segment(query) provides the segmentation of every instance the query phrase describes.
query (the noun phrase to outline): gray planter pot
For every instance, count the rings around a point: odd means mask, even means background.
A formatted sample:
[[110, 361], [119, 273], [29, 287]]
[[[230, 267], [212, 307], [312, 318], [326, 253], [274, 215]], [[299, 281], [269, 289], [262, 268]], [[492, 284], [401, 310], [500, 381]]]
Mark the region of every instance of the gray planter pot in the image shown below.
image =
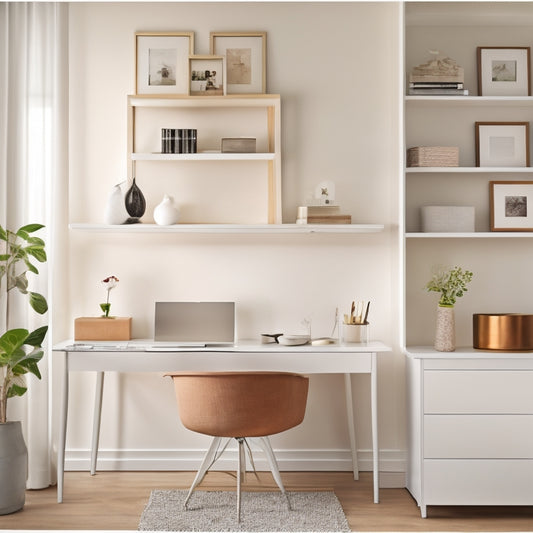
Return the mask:
[[28, 465], [28, 455], [22, 432], [22, 427], [20, 422], [8, 422], [5, 424], [0, 424], [0, 481], [0, 515], [3, 515], [15, 512], [23, 508], [25, 501], [25, 495]]

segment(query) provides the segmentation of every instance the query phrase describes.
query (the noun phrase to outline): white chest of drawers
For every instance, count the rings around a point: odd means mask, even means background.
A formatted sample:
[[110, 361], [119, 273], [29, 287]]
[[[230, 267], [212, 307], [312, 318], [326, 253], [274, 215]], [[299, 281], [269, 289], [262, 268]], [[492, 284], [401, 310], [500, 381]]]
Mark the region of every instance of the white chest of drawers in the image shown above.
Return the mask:
[[533, 505], [533, 353], [489, 353], [468, 349], [448, 353], [436, 352], [428, 347], [414, 347], [407, 350], [408, 420], [408, 459], [407, 487], [420, 507], [422, 517], [427, 517], [427, 505]]

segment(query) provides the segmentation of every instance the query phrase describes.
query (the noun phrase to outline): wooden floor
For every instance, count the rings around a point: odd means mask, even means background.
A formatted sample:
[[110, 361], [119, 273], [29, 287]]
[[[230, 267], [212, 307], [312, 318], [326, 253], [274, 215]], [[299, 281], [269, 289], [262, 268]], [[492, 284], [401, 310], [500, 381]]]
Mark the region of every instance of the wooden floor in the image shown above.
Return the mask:
[[[152, 489], [186, 489], [192, 481], [194, 474], [190, 472], [102, 472], [92, 477], [86, 472], [66, 472], [65, 477], [64, 502], [58, 505], [56, 487], [27, 492], [25, 506], [22, 511], [8, 515], [0, 516], [0, 529], [97, 530], [136, 530], [140, 516]], [[358, 482], [353, 481], [350, 473], [304, 472], [291, 473], [283, 472], [282, 477], [287, 490], [294, 491], [319, 490], [334, 490], [342, 505], [352, 531], [533, 531], [533, 507], [429, 507], [427, 519], [422, 519], [416, 504], [406, 489], [380, 489], [380, 504], [373, 504], [372, 480], [369, 472], [362, 473]], [[199, 489], [209, 490], [235, 490], [235, 480], [231, 475], [221, 472], [209, 472]], [[250, 473], [245, 486], [247, 490], [275, 490], [276, 486], [269, 473], [260, 472], [261, 486]]]

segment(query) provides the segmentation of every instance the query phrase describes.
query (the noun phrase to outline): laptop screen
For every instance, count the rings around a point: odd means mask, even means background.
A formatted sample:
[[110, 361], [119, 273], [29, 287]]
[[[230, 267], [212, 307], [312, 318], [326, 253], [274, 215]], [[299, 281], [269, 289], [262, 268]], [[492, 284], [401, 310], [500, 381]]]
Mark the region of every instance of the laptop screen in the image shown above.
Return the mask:
[[233, 344], [235, 339], [235, 302], [155, 302], [155, 311], [154, 341], [160, 342], [207, 345], [208, 344]]

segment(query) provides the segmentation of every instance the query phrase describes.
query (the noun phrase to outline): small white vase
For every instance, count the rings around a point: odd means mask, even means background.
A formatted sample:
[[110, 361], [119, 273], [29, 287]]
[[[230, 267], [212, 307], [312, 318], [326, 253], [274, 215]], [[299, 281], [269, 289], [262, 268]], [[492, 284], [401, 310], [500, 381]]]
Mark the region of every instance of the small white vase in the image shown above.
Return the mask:
[[437, 309], [436, 328], [435, 337], [435, 342], [434, 346], [435, 350], [443, 352], [454, 352], [456, 347], [455, 330], [455, 326], [454, 307], [443, 307], [439, 306]]
[[128, 212], [126, 211], [124, 195], [119, 184], [116, 184], [113, 188], [108, 198], [104, 218], [105, 223], [110, 225], [119, 224], [124, 224], [129, 217]]
[[179, 211], [174, 202], [173, 198], [170, 196], [165, 194], [163, 199], [161, 203], [155, 207], [153, 214], [156, 224], [161, 225], [172, 225], [177, 223], [179, 218]]

